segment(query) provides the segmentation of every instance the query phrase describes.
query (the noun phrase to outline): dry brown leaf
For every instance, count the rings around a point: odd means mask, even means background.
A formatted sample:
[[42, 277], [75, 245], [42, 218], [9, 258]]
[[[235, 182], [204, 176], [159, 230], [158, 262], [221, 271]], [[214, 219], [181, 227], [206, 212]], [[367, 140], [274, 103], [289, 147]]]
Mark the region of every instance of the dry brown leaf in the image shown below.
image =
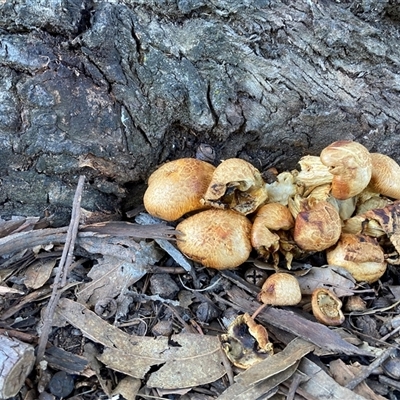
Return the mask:
[[[223, 359], [222, 352], [218, 338], [214, 336], [191, 334], [185, 334], [173, 335], [165, 350], [160, 354], [165, 364], [157, 371], [151, 374], [147, 382], [148, 387], [155, 387], [165, 389], [182, 388], [203, 385], [214, 381], [222, 377], [226, 372], [223, 366]], [[149, 343], [151, 347], [152, 338], [150, 338]]]
[[149, 243], [144, 242], [138, 243], [131, 239], [127, 238], [104, 237], [100, 238], [93, 238], [89, 241], [79, 243], [92, 254], [103, 254], [103, 258], [98, 258], [98, 264], [94, 265], [87, 276], [93, 280], [83, 285], [77, 295], [78, 301], [93, 306], [99, 299], [110, 298], [114, 298], [127, 290], [128, 287], [140, 279], [146, 274], [148, 265], [152, 265], [161, 258], [161, 252], [157, 250], [153, 242]]
[[261, 381], [257, 384], [251, 385], [242, 384], [238, 382], [232, 385], [221, 394], [216, 400], [250, 400], [262, 398], [263, 399], [268, 399], [276, 393], [280, 384], [290, 378], [296, 372], [299, 362], [297, 362], [282, 371], [277, 373], [269, 378]]
[[285, 370], [289, 367], [295, 364], [304, 356], [314, 350], [314, 345], [311, 343], [299, 338], [296, 338], [286, 346], [284, 350], [260, 362], [237, 376], [235, 380], [239, 383], [246, 385], [253, 385], [276, 374]]
[[301, 290], [301, 294], [312, 294], [315, 289], [320, 288], [325, 288], [333, 291], [338, 297], [351, 296], [354, 294], [355, 282], [354, 278], [345, 270], [338, 267], [325, 266], [323, 267], [313, 267], [308, 270], [306, 274], [297, 277]]
[[90, 367], [91, 367], [95, 374], [101, 387], [106, 395], [111, 399], [111, 382], [105, 378], [103, 378], [102, 371], [103, 365], [98, 361], [97, 356], [99, 355], [100, 351], [96, 345], [92, 342], [87, 342], [84, 346], [84, 351], [83, 355], [89, 362]]
[[170, 389], [195, 386], [209, 383], [218, 379], [226, 373], [223, 364], [223, 356], [218, 337], [189, 334], [174, 335], [170, 338], [164, 337], [154, 338], [128, 335], [116, 327], [109, 324], [79, 303], [64, 298], [59, 303], [56, 314], [64, 318], [72, 325], [81, 330], [84, 336], [95, 342], [103, 344], [105, 348], [102, 354], [97, 357], [111, 368], [136, 378], [142, 379], [152, 366], [163, 366], [158, 370], [151, 374], [148, 381], [148, 386]]
[[[363, 366], [359, 365], [358, 366], [352, 365], [346, 365], [342, 360], [338, 359], [333, 361], [329, 364], [331, 373], [333, 377], [340, 385], [345, 386], [349, 382], [356, 376], [357, 372]], [[369, 387], [365, 381], [363, 381], [354, 388], [354, 392], [362, 396], [366, 399], [371, 400], [385, 400], [385, 398], [379, 395], [374, 393], [372, 389]]]
[[218, 397], [218, 400], [237, 400], [257, 398], [263, 394], [271, 390], [284, 381], [290, 378], [296, 370], [300, 359], [310, 352], [314, 350], [314, 345], [297, 337], [286, 346], [284, 350], [263, 360], [236, 376], [235, 383], [226, 390]]
[[127, 400], [135, 400], [139, 390], [141, 386], [141, 382], [139, 379], [130, 377], [131, 376], [127, 376], [121, 380], [118, 384], [116, 388], [112, 391], [112, 396], [116, 396], [120, 395], [122, 396]]
[[43, 286], [47, 282], [50, 277], [54, 267], [57, 261], [56, 259], [47, 259], [49, 260], [43, 259], [45, 260], [38, 260], [28, 267], [24, 273], [25, 277], [24, 283], [26, 287], [33, 289], [37, 289]]
[[355, 392], [344, 387], [339, 384], [316, 364], [306, 358], [303, 358], [299, 366], [299, 370], [308, 376], [310, 379], [299, 386], [316, 399], [335, 400], [341, 400], [345, 399], [358, 400], [365, 400], [365, 398], [355, 393]]

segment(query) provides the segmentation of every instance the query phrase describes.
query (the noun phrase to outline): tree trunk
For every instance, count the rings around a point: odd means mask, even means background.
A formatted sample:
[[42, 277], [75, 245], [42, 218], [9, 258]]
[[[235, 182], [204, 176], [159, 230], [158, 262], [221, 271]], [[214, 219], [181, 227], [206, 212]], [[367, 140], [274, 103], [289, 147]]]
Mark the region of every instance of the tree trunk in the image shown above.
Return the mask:
[[355, 139], [372, 151], [385, 153], [400, 161], [399, 134], [400, 47], [399, 40], [400, 6], [393, 0], [320, 1], [250, 0], [246, 1], [204, 0], [122, 0], [118, 2], [81, 0], [6, 0], [0, 2], [0, 167], [1, 171], [0, 216], [54, 214], [54, 225], [67, 223], [78, 174], [86, 173], [88, 182], [82, 205], [89, 211], [113, 213], [120, 209], [134, 206], [140, 198], [146, 178], [157, 165], [167, 160], [194, 155], [198, 145], [205, 142], [214, 146], [219, 159], [239, 157], [249, 160], [261, 170], [274, 166], [281, 170], [294, 168], [300, 157], [307, 154], [317, 154], [328, 144], [339, 139]]

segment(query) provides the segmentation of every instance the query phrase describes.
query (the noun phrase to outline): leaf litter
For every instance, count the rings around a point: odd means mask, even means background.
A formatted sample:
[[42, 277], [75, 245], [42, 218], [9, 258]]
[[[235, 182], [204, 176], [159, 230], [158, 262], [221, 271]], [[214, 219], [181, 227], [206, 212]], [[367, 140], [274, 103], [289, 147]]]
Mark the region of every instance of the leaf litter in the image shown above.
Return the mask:
[[[235, 316], [254, 311], [259, 304], [255, 299], [259, 289], [245, 280], [240, 270], [219, 272], [194, 268], [174, 246], [174, 228], [159, 221], [152, 221], [152, 225], [111, 221], [80, 226], [75, 235], [74, 259], [66, 264], [63, 284], [57, 283], [58, 264], [68, 237], [68, 228], [49, 228], [45, 219], [22, 218], [11, 221], [0, 221], [0, 292], [3, 297], [0, 314], [1, 333], [38, 343], [45, 318], [43, 314], [56, 283], [58, 299], [51, 320], [52, 329], [49, 334], [43, 360], [49, 363], [47, 373], [51, 375], [58, 369], [74, 375], [75, 384], [74, 398], [110, 398], [143, 399], [155, 397], [217, 399], [299, 398], [308, 399], [375, 399], [392, 398], [400, 388], [396, 371], [400, 362], [398, 351], [398, 327], [394, 323], [398, 311], [399, 291], [397, 270], [389, 266], [390, 277], [379, 287], [361, 286], [339, 268], [331, 266], [307, 268], [293, 272], [298, 277], [305, 302], [298, 307], [277, 308], [269, 307], [259, 314], [258, 321], [266, 327], [276, 350], [275, 354], [244, 371], [231, 366], [221, 348], [219, 336], [227, 331], [228, 324]], [[315, 322], [307, 307], [307, 298], [316, 286], [329, 288], [342, 298], [363, 297], [367, 306], [364, 311], [347, 311], [345, 325], [340, 328], [330, 328]], [[383, 209], [367, 213], [366, 217], [379, 222], [398, 252], [398, 202]], [[176, 298], [164, 298], [162, 293], [152, 293], [148, 276], [162, 272], [170, 274], [181, 289]], [[37, 383], [22, 387], [20, 392], [33, 398], [48, 390], [48, 381], [42, 365], [32, 373], [31, 381]], [[103, 318], [95, 312], [97, 303], [104, 300], [115, 301], [117, 310], [111, 317]], [[170, 321], [172, 329], [166, 336], [152, 334], [152, 327], [161, 321]], [[377, 324], [372, 335], [363, 328], [360, 317], [368, 317]], [[201, 304], [212, 304], [219, 311], [216, 318], [210, 311], [195, 312]], [[253, 266], [250, 259], [244, 268]], [[391, 354], [384, 357], [385, 348]], [[392, 362], [386, 364], [387, 356]]]

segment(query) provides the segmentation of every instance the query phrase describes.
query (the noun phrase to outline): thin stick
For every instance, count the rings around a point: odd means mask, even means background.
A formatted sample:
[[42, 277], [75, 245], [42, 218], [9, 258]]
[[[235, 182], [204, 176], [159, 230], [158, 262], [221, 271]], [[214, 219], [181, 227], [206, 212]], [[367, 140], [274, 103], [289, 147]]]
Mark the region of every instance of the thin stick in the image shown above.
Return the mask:
[[45, 312], [42, 331], [38, 346], [36, 363], [39, 364], [42, 359], [43, 359], [46, 347], [52, 324], [53, 316], [57, 305], [61, 296], [62, 290], [60, 290], [66, 283], [66, 275], [72, 260], [74, 248], [80, 220], [80, 207], [85, 177], [80, 175], [73, 202], [73, 205], [70, 224], [68, 230], [65, 244], [57, 273], [53, 285], [53, 291]]
[[345, 387], [351, 390], [352, 390], [359, 384], [367, 378], [372, 372], [374, 370], [379, 366], [388, 358], [394, 355], [397, 350], [394, 348], [391, 348], [387, 349], [368, 366], [363, 368], [358, 375], [354, 377], [351, 381], [349, 381]]

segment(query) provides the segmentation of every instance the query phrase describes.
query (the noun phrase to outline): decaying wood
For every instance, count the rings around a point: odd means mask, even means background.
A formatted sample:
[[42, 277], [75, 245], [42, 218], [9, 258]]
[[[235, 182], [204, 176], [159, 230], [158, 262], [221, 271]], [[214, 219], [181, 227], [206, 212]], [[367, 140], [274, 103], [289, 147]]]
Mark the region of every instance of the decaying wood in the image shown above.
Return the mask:
[[31, 345], [9, 337], [0, 333], [0, 399], [7, 399], [18, 394], [26, 378], [32, 370], [35, 362], [34, 347]]
[[[31, 249], [37, 246], [46, 246], [52, 244], [64, 244], [67, 237], [67, 227], [53, 228], [40, 229], [32, 231], [12, 234], [0, 239], [0, 255], [16, 253], [27, 249]], [[92, 231], [90, 226], [85, 226], [82, 230], [81, 234], [78, 233], [77, 244], [79, 245], [80, 240], [85, 241], [85, 238], [95, 237], [102, 234], [109, 236], [125, 236], [143, 239], [150, 238], [161, 238], [171, 240], [171, 236], [176, 232], [172, 228], [164, 224], [146, 226], [121, 222], [121, 228], [120, 232], [117, 228], [120, 224], [113, 222], [108, 230], [108, 223], [94, 226]], [[13, 268], [8, 263], [4, 263], [4, 265], [0, 264], [0, 269]]]
[[173, 227], [169, 226], [164, 223], [160, 223], [151, 225], [142, 225], [125, 221], [107, 221], [105, 222], [81, 226], [80, 229], [81, 232], [96, 232], [100, 234], [116, 236], [129, 237], [140, 240], [145, 238], [162, 239], [170, 238], [168, 239], [173, 240], [176, 232]]
[[61, 370], [65, 371], [70, 374], [78, 375], [81, 374], [88, 365], [88, 361], [83, 357], [54, 346], [47, 348], [43, 358], [48, 363], [50, 367], [56, 370]]

